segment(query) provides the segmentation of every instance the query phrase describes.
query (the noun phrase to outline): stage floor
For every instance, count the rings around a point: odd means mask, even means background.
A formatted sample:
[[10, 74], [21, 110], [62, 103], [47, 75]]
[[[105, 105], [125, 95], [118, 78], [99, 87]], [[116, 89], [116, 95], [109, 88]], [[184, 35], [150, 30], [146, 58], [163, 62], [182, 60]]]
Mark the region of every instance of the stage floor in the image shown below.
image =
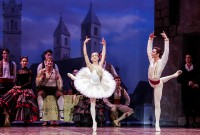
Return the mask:
[[46, 127], [42, 127], [38, 126], [40, 127], [0, 127], [0, 135], [200, 135], [200, 128], [191, 128], [187, 129], [188, 128], [183, 128], [165, 127], [160, 129], [163, 131], [159, 132], [155, 132], [155, 129], [152, 127], [102, 127], [97, 129], [97, 132], [92, 132], [92, 128], [88, 127], [62, 127], [64, 126], [58, 127], [60, 126], [54, 127], [50, 127], [52, 126]]

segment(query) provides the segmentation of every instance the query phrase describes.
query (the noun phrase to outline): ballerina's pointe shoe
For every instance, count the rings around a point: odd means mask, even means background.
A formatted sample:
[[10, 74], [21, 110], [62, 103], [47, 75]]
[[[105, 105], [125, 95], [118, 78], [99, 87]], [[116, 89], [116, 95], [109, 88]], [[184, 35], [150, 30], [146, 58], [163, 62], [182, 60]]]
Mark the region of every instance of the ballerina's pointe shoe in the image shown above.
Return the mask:
[[179, 70], [174, 74], [176, 76], [174, 77], [178, 77], [181, 73], [182, 75], [182, 72], [183, 71]]
[[159, 126], [157, 127], [156, 125], [156, 129], [155, 127], [156, 132], [161, 132], [161, 130]]
[[160, 132], [161, 130], [159, 124], [156, 124], [155, 127], [156, 132]]
[[95, 121], [93, 124], [93, 132], [96, 132], [97, 128], [97, 123]]

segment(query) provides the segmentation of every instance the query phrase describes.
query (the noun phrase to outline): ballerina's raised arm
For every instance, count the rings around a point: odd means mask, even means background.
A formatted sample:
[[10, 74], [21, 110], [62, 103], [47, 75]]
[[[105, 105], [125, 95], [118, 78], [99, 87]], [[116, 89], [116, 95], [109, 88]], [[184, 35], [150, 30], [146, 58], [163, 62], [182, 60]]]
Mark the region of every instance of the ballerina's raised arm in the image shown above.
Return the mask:
[[101, 65], [102, 66], [104, 62], [106, 53], [106, 42], [104, 38], [102, 38], [102, 42], [101, 42], [103, 46], [102, 51], [102, 57], [100, 63], [99, 61], [99, 65]]
[[92, 40], [86, 36], [86, 38], [83, 44], [83, 53], [86, 64], [86, 65], [90, 70], [91, 68], [90, 69], [91, 65], [91, 64], [87, 54], [86, 44], [90, 41], [88, 40]]

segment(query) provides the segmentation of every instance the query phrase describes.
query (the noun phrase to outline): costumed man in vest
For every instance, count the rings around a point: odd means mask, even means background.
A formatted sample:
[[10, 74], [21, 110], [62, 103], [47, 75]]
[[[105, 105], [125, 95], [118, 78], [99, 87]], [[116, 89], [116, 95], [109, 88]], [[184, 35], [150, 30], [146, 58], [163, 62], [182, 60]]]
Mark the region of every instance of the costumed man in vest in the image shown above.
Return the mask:
[[[63, 82], [61, 77], [59, 73], [56, 69], [53, 68], [53, 61], [51, 58], [47, 58], [47, 62], [45, 68], [41, 69], [38, 74], [36, 78], [36, 86], [39, 86], [40, 84], [40, 88], [38, 91], [38, 96], [37, 98], [39, 110], [39, 116], [41, 121], [43, 120], [43, 116], [44, 98], [48, 95], [53, 95], [57, 98], [57, 102], [60, 120], [63, 121], [64, 121], [64, 113], [63, 115], [64, 107], [64, 99], [62, 91]], [[55, 118], [49, 118], [51, 122], [51, 125], [58, 125], [58, 123], [53, 120]], [[48, 124], [46, 120], [43, 124], [43, 126], [46, 126]]]
[[[15, 81], [16, 75], [16, 69], [17, 67], [15, 62], [10, 60], [9, 57], [10, 51], [7, 49], [3, 49], [2, 52], [2, 57], [3, 57], [1, 61], [0, 62], [0, 97], [13, 87]], [[6, 121], [5, 122], [4, 126], [9, 125], [9, 116], [7, 112], [6, 114], [5, 110], [3, 111], [1, 110], [0, 112], [4, 112]], [[2, 118], [4, 119], [4, 115], [3, 117], [0, 118], [2, 119]], [[4, 121], [4, 120], [1, 120], [2, 121], [0, 122]]]
[[[111, 97], [107, 98], [105, 98], [103, 99], [107, 106], [110, 107], [111, 113], [111, 117], [112, 121], [115, 126], [121, 126], [120, 121], [121, 121], [126, 118], [133, 114], [134, 113], [133, 109], [129, 107], [130, 102], [130, 98], [128, 94], [125, 89], [121, 86], [121, 78], [118, 76], [115, 77], [116, 84], [116, 88], [114, 93]], [[118, 115], [118, 111], [122, 112], [123, 114], [119, 117]], [[123, 104], [123, 101], [125, 101], [125, 104]]]
[[[43, 62], [38, 65], [37, 70], [37, 76], [39, 76], [41, 70], [46, 68], [47, 62], [48, 59], [52, 59], [53, 61], [53, 51], [49, 49], [49, 50], [44, 51], [44, 55], [43, 53], [45, 60]], [[38, 95], [37, 99], [39, 110], [40, 110], [39, 115], [40, 120], [42, 121], [43, 114], [43, 110], [42, 112], [43, 108], [44, 98], [43, 94], [41, 94], [41, 90], [42, 91], [44, 90], [38, 89]], [[64, 116], [63, 112], [64, 104], [64, 99], [62, 95], [63, 94], [59, 94], [62, 96], [60, 96], [58, 106], [61, 108], [58, 110], [63, 110], [59, 112], [61, 113], [60, 116], [60, 120], [64, 121], [62, 120], [64, 120], [63, 114]], [[53, 62], [52, 68], [59, 74], [59, 70], [57, 65]], [[54, 121], [52, 121], [51, 123], [52, 125], [56, 125], [59, 124]], [[44, 126], [48, 125], [47, 124], [47, 122], [43, 123]]]
[[11, 52], [7, 49], [3, 49], [2, 52], [2, 56], [3, 58], [1, 62], [0, 60], [0, 79], [1, 79], [0, 83], [1, 87], [0, 85], [1, 88], [0, 93], [2, 95], [6, 93], [4, 92], [6, 92], [12, 88], [16, 77], [16, 64], [13, 60], [12, 62], [9, 58], [9, 53]]

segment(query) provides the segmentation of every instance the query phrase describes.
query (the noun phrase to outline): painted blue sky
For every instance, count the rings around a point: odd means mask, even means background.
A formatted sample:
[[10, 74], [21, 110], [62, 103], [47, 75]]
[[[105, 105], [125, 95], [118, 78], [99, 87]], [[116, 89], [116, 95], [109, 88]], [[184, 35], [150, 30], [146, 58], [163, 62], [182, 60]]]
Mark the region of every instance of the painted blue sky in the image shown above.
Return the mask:
[[[90, 2], [92, 2], [94, 10], [101, 23], [101, 35], [107, 40], [107, 61], [120, 68], [119, 73], [128, 89], [129, 94], [133, 92], [138, 82], [147, 80], [147, 75], [148, 61], [146, 53], [146, 45], [149, 33], [153, 31], [154, 27], [154, 0], [51, 0], [16, 0], [17, 3], [22, 2], [22, 55], [29, 55], [29, 65], [41, 62], [41, 55], [44, 50], [49, 49], [53, 49], [53, 34], [59, 22], [61, 12], [63, 20], [71, 35], [71, 58], [81, 57], [80, 31], [81, 29], [81, 23], [89, 10]], [[2, 47], [2, 16], [0, 19], [0, 44]], [[9, 0], [0, 0], [1, 6], [3, 1], [7, 3]], [[0, 8], [0, 14], [2, 14], [2, 5]]]

